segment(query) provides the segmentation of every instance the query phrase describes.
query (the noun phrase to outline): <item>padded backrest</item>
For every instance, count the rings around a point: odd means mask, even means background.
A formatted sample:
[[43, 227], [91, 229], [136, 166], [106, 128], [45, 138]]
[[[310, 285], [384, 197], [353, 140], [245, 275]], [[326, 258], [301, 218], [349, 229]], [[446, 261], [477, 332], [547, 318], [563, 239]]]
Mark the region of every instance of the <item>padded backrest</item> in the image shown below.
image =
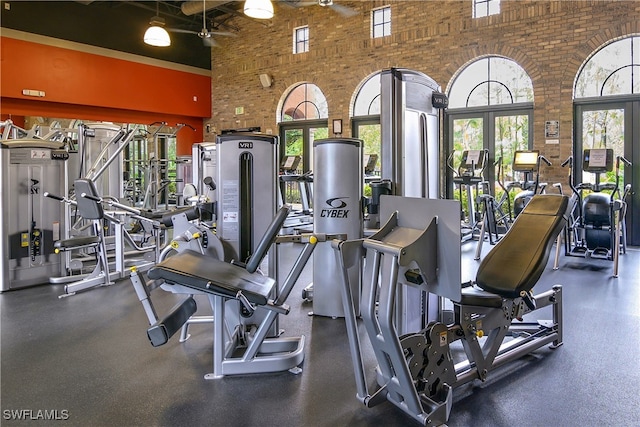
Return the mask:
[[611, 199], [609, 195], [601, 193], [591, 193], [585, 197], [583, 204], [584, 223], [587, 225], [592, 225], [597, 227], [608, 226], [610, 225], [610, 201]]
[[528, 291], [532, 289], [545, 269], [552, 246], [557, 236], [565, 225], [568, 212], [568, 197], [563, 195], [535, 195], [520, 214], [508, 232], [487, 255], [480, 264], [476, 277], [476, 284], [483, 289], [506, 298], [516, 298], [522, 290]]
[[101, 197], [98, 193], [93, 181], [89, 179], [78, 179], [74, 181], [74, 188], [76, 196], [78, 214], [85, 219], [91, 220], [102, 219], [103, 217], [102, 203], [80, 196], [84, 194], [94, 197]]
[[184, 213], [188, 221], [191, 221], [200, 218], [200, 211], [198, 207], [194, 206], [190, 206], [188, 207], [178, 208], [172, 211], [163, 214], [160, 220], [162, 224], [169, 228], [173, 227], [173, 223], [172, 218], [176, 215]]

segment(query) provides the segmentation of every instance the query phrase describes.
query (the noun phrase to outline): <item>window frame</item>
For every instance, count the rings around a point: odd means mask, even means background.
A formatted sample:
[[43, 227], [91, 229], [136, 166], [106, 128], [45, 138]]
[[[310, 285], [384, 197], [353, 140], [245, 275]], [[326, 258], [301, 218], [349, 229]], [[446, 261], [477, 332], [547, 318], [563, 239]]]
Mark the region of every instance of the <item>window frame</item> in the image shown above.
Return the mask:
[[[497, 15], [501, 13], [500, 0], [473, 0], [472, 5], [472, 18], [476, 19], [477, 18], [487, 17], [493, 15]], [[494, 5], [497, 5], [497, 11], [492, 12], [491, 10]]]
[[[381, 7], [375, 8], [371, 10], [371, 38], [383, 38], [391, 35], [391, 6], [387, 5]], [[381, 15], [381, 19], [380, 23], [376, 23], [376, 17]], [[388, 12], [388, 20], [385, 19], [385, 13]], [[377, 34], [377, 30], [381, 30], [381, 34]]]
[[[309, 51], [309, 45], [310, 37], [309, 35], [310, 33], [308, 24], [303, 26], [297, 27], [293, 29], [293, 54], [299, 54], [304, 53]], [[305, 38], [297, 38], [301, 33]], [[298, 50], [301, 44], [302, 50]]]

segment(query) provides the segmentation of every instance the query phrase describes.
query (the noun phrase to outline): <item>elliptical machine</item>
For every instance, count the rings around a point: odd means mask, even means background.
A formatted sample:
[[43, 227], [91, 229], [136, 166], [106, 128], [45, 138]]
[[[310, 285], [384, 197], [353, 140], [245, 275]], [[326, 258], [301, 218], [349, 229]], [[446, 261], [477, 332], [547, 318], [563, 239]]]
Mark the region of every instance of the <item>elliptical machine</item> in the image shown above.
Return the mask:
[[[483, 174], [486, 167], [486, 161], [489, 156], [488, 150], [485, 149], [481, 150], [463, 150], [457, 169], [453, 165], [453, 159], [455, 154], [455, 150], [451, 153], [447, 161], [447, 165], [453, 174], [453, 183], [458, 187], [459, 197], [461, 204], [461, 241], [464, 242], [477, 236], [481, 228], [481, 218], [478, 217], [477, 212], [476, 199], [473, 194], [479, 195], [479, 186], [484, 180]], [[464, 196], [466, 191], [466, 198], [467, 214], [465, 215], [463, 204]]]
[[[630, 162], [622, 156], [617, 156], [615, 163], [615, 181], [601, 183], [601, 174], [614, 171], [614, 156], [613, 149], [584, 149], [583, 154], [583, 171], [595, 174], [594, 183], [584, 183], [574, 184], [571, 170], [573, 165], [573, 157], [569, 157], [561, 166], [570, 166], [569, 183], [573, 192], [572, 201], [574, 205], [571, 217], [565, 231], [565, 255], [570, 256], [608, 260], [614, 262], [614, 277], [618, 277], [618, 255], [626, 252], [626, 237], [625, 218], [627, 204], [625, 200], [632, 188], [628, 184], [621, 195], [619, 184], [621, 162], [627, 166], [631, 166]], [[586, 190], [589, 194], [583, 195]]]
[[485, 237], [488, 236], [489, 243], [492, 245], [496, 244], [508, 231], [513, 221], [511, 210], [509, 193], [510, 189], [508, 185], [506, 187], [503, 181], [504, 173], [504, 169], [502, 163], [502, 155], [494, 163], [496, 169], [496, 181], [502, 190], [502, 193], [499, 198], [493, 195], [488, 181], [483, 182], [484, 188], [483, 193], [478, 197], [482, 212], [481, 227], [475, 253], [474, 260], [479, 260], [481, 256], [482, 247]]

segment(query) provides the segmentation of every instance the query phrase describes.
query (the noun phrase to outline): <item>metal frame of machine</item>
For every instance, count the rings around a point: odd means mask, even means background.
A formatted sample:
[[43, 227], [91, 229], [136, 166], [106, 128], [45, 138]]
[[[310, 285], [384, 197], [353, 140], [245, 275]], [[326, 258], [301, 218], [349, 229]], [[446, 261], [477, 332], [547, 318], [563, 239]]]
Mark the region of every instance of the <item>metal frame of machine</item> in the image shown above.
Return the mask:
[[[349, 241], [333, 241], [343, 268], [343, 299], [346, 315], [346, 323], [357, 388], [357, 398], [369, 408], [388, 400], [424, 426], [436, 426], [446, 423], [452, 408], [453, 388], [477, 379], [486, 380], [491, 370], [548, 344], [554, 348], [562, 344], [562, 290], [560, 285], [535, 296], [531, 291], [543, 271], [554, 241], [564, 225], [568, 212], [568, 197], [559, 195], [540, 195], [533, 198], [508, 232], [481, 263], [474, 285], [463, 288], [454, 273], [460, 274], [458, 204], [452, 201], [416, 199], [382, 196], [381, 207], [390, 218], [379, 232], [369, 238]], [[399, 334], [397, 323], [399, 306], [396, 296], [409, 287], [453, 300], [455, 315], [451, 324], [434, 321], [417, 333]], [[361, 305], [362, 319], [377, 361], [375, 392], [368, 391], [353, 297], [350, 290], [348, 269], [364, 256], [366, 260]], [[545, 306], [552, 306], [553, 319], [546, 321], [521, 322], [524, 316]], [[461, 342], [467, 359], [456, 363], [452, 354], [452, 345]], [[525, 253], [513, 250], [515, 245], [529, 248]], [[505, 263], [512, 267], [508, 274], [502, 275]], [[518, 257], [531, 261], [517, 263]]]

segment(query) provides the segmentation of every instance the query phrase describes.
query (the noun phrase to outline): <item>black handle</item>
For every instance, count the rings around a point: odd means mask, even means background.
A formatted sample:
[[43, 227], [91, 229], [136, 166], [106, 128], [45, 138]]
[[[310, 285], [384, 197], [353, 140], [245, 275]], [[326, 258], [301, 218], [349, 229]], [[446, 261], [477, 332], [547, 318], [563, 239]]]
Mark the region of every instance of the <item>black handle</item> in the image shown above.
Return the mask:
[[99, 197], [94, 196], [86, 194], [87, 193], [83, 193], [82, 192], [81, 197], [97, 202], [102, 202], [102, 199]]
[[60, 201], [64, 201], [64, 198], [60, 196], [56, 195], [46, 192], [42, 194], [44, 195], [42, 196], [50, 198]]

